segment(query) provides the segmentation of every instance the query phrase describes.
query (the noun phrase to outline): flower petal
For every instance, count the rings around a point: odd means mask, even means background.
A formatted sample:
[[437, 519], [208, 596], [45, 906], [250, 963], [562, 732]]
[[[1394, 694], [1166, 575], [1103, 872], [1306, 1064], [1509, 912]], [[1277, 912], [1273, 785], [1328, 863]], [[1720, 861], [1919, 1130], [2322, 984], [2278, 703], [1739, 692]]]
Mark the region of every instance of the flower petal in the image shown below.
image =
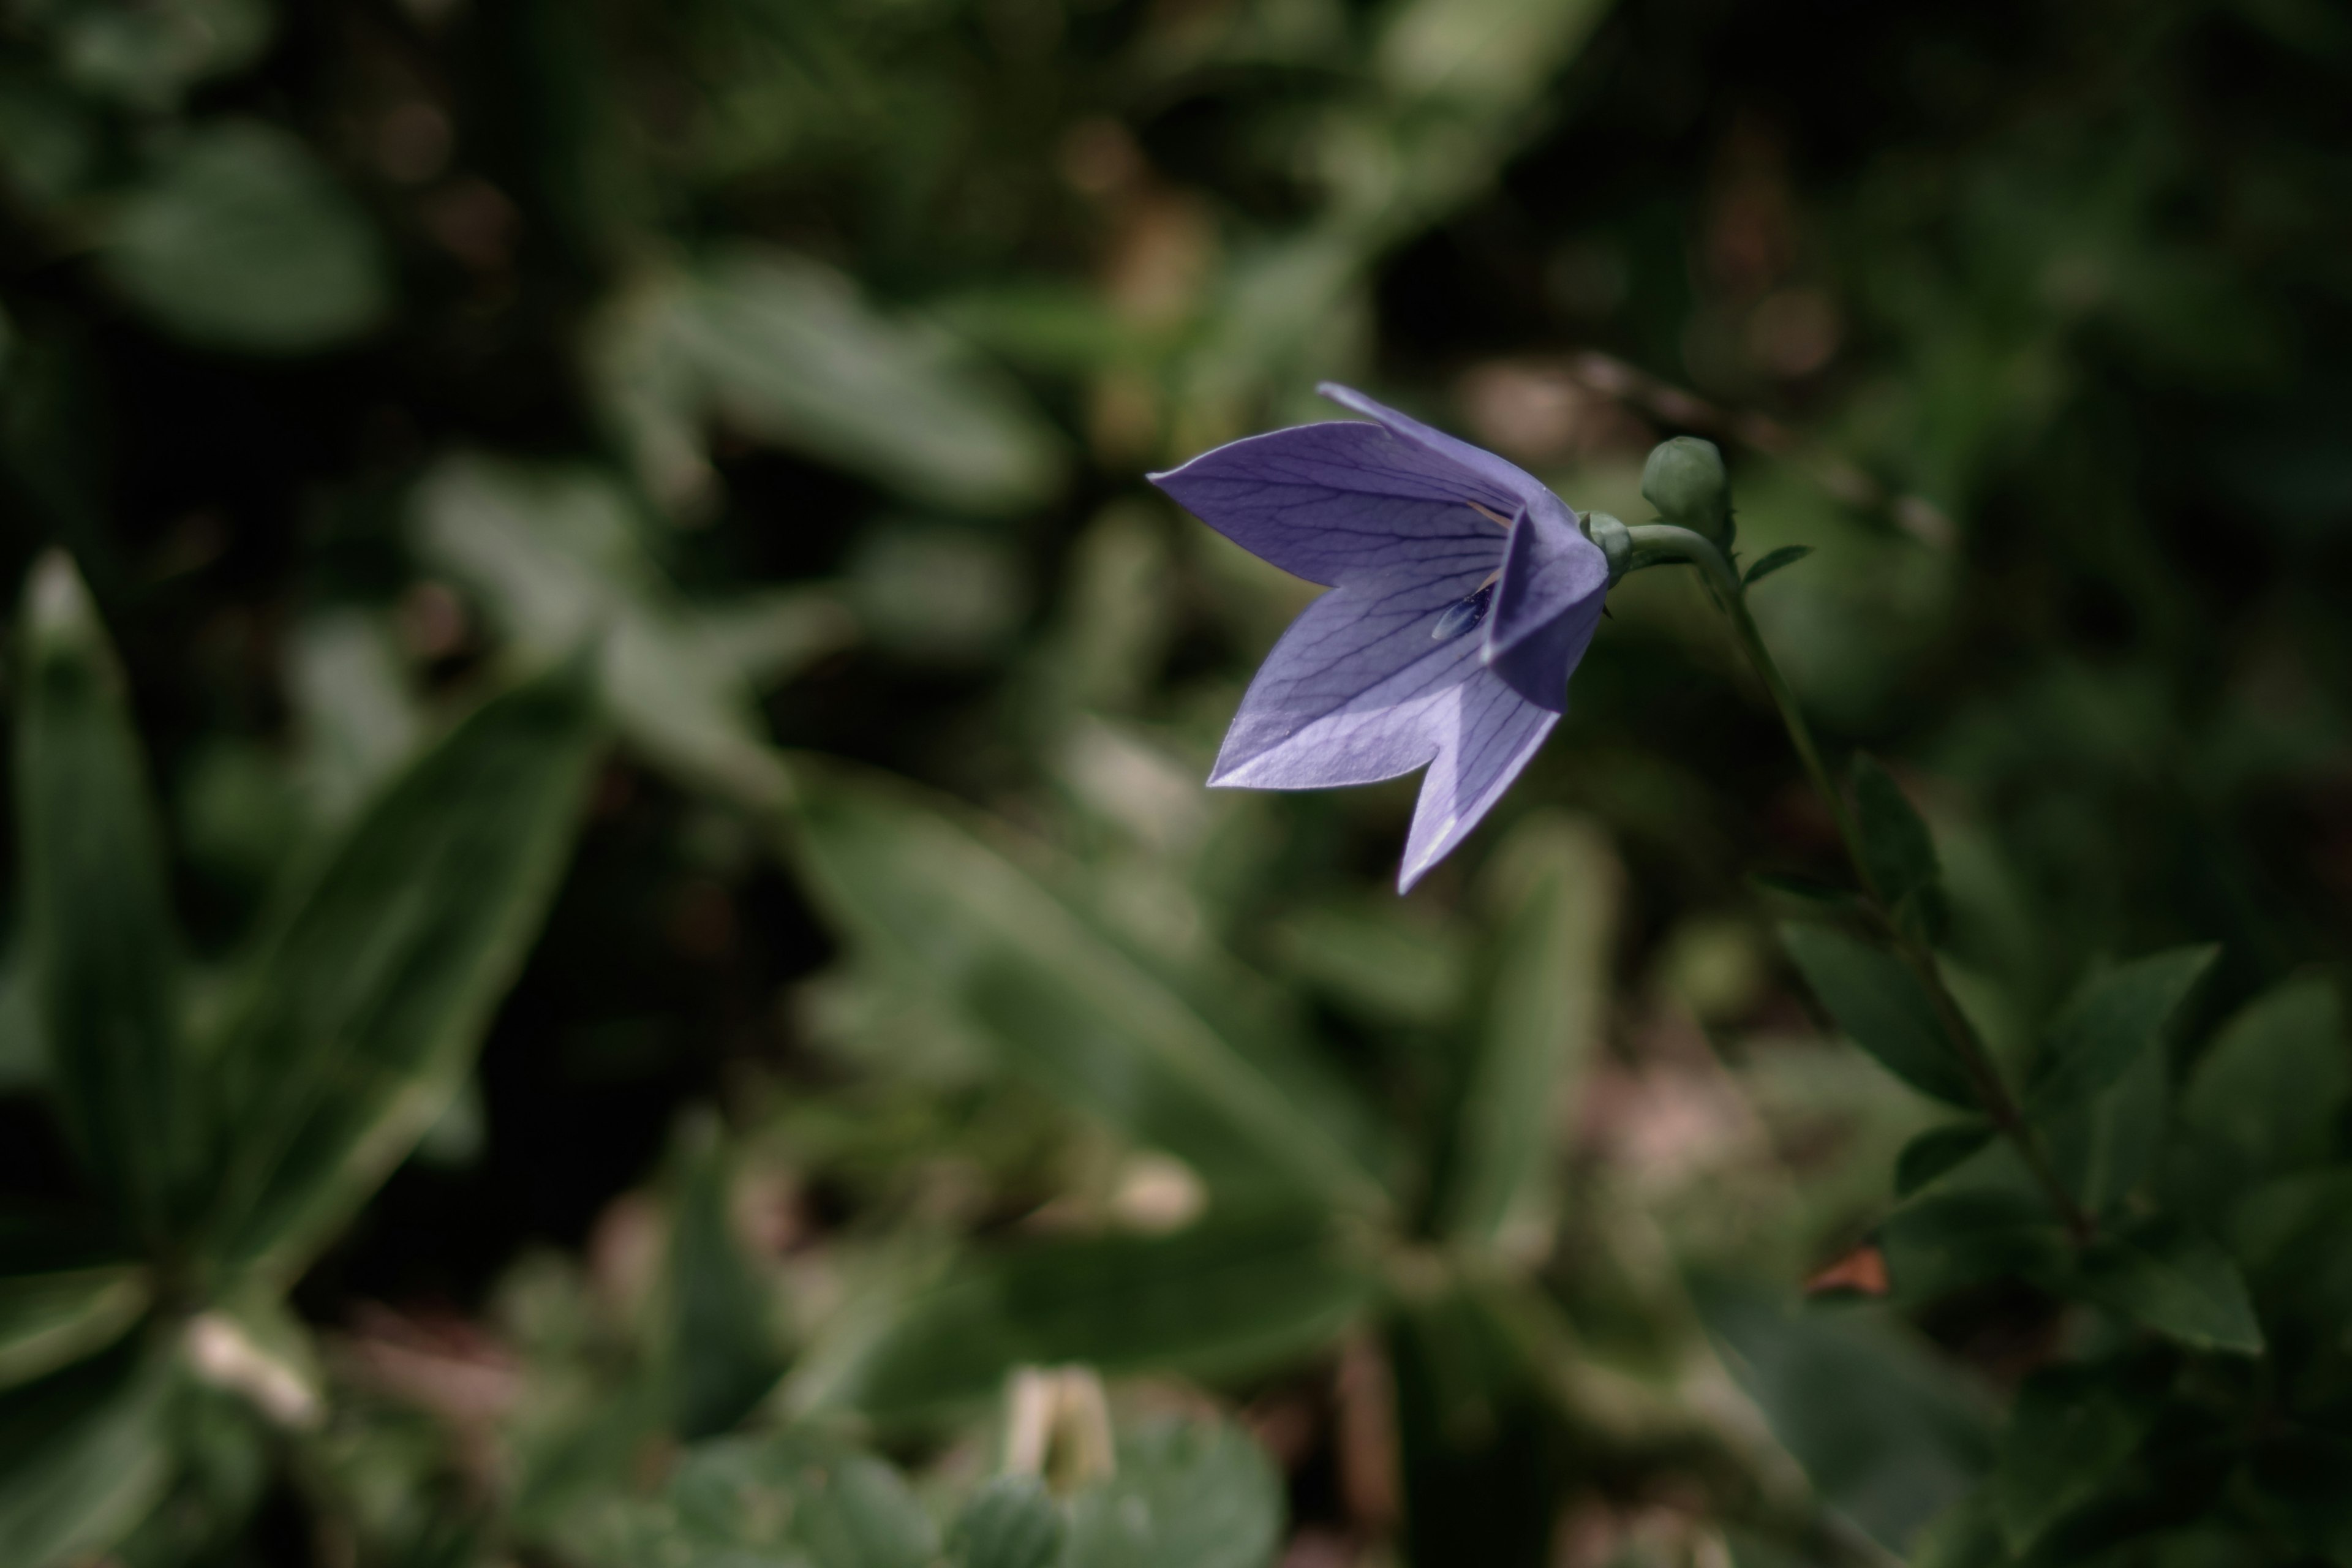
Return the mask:
[[1547, 492], [1540, 504], [1521, 514], [1512, 528], [1485, 638], [1484, 660], [1528, 700], [1556, 713], [1564, 711], [1567, 679], [1596, 628], [1608, 584], [1606, 556], [1576, 525], [1573, 512]]
[[1440, 573], [1490, 549], [1497, 560], [1503, 531], [1496, 521], [1555, 500], [1532, 475], [1349, 390], [1326, 384], [1324, 393], [1375, 421], [1312, 424], [1231, 442], [1151, 479], [1192, 512], [1247, 550], [1307, 581], [1334, 585], [1346, 577], [1412, 565]]
[[1441, 726], [1425, 712], [1444, 689], [1481, 672], [1482, 638], [1467, 635], [1441, 639], [1431, 635], [1446, 610], [1476, 591], [1493, 568], [1477, 564], [1433, 577], [1415, 568], [1353, 580], [1318, 599], [1301, 614], [1270, 652], [1242, 700], [1209, 781], [1212, 784], [1280, 789], [1315, 788], [1372, 782], [1407, 773], [1429, 761], [1441, 742]]
[[1559, 713], [1527, 701], [1492, 670], [1485, 670], [1446, 690], [1426, 717], [1438, 726], [1440, 744], [1423, 784], [1400, 872], [1399, 889], [1404, 892], [1467, 836], [1512, 784], [1559, 721]]

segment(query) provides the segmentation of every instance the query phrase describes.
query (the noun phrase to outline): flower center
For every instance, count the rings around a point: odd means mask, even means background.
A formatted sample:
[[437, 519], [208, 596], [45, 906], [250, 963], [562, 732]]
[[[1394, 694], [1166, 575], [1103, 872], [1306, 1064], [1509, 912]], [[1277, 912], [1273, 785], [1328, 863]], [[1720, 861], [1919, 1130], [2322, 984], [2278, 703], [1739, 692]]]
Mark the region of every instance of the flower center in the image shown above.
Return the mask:
[[1491, 605], [1496, 578], [1491, 577], [1469, 595], [1450, 606], [1442, 614], [1432, 631], [1432, 640], [1445, 641], [1465, 635], [1482, 624]]

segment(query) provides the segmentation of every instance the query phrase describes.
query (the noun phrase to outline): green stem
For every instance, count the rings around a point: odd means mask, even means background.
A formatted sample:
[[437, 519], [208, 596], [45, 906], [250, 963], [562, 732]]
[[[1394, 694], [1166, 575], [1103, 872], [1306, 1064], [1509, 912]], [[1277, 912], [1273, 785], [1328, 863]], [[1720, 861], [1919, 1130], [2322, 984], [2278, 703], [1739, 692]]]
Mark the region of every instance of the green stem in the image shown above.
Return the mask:
[[1744, 585], [1722, 551], [1703, 534], [1676, 525], [1659, 523], [1629, 528], [1633, 554], [1629, 568], [1678, 563], [1697, 566], [1712, 598], [1729, 621], [1748, 660], [1768, 689], [1801, 762], [1832, 815], [1841, 840], [1873, 915], [1902, 961], [1924, 987], [1954, 1052], [1973, 1084], [1983, 1110], [2000, 1133], [2012, 1142], [2079, 1245], [2093, 1238], [2095, 1225], [2067, 1188], [1975, 1031], [1946, 985], [1932, 951], [1894, 918], [1868, 861], [1857, 819], [1827, 767], [1793, 692], [1776, 665], [1746, 604]]

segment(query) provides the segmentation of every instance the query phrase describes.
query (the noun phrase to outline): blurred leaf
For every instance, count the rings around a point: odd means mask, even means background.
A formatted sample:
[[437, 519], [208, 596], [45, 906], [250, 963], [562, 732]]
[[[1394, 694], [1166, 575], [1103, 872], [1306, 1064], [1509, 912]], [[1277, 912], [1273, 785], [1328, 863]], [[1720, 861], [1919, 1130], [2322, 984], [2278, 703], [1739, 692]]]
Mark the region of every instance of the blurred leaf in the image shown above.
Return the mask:
[[828, 767], [810, 772], [795, 847], [830, 910], [875, 960], [893, 966], [906, 984], [940, 994], [996, 1047], [1005, 1063], [1063, 1099], [1186, 1161], [1216, 1190], [1271, 1189], [1348, 1209], [1379, 1211], [1388, 1201], [1376, 1177], [1286, 1081], [1235, 1049], [1194, 1009], [1003, 856], [912, 791], [888, 781]]
[[322, 826], [341, 826], [413, 755], [423, 738], [421, 719], [392, 632], [382, 616], [347, 606], [308, 616], [296, 626], [289, 640], [284, 677], [289, 702], [295, 714], [302, 751], [300, 769], [311, 812]]
[[2002, 1531], [2011, 1552], [2023, 1554], [2053, 1523], [2095, 1495], [2136, 1448], [2154, 1420], [2162, 1390], [2131, 1379], [2115, 1363], [2052, 1368], [2033, 1374], [2020, 1389], [2001, 1439], [1993, 1486]]
[[2352, 1441], [2337, 1434], [2306, 1427], [2266, 1434], [2254, 1444], [2247, 1471], [2247, 1489], [2254, 1513], [2262, 1522], [2315, 1557], [2336, 1563], [2352, 1552], [2352, 1507], [2348, 1509], [2344, 1479], [2352, 1473]]
[[351, 828], [262, 949], [224, 1046], [224, 1071], [235, 1093], [236, 1156], [220, 1217], [228, 1258], [283, 1271], [296, 1268], [411, 1149], [458, 1089], [491, 1011], [520, 965], [564, 865], [600, 737], [577, 671], [565, 669], [492, 700], [421, 758]]
[[786, 1431], [763, 1436], [716, 1439], [689, 1447], [657, 1503], [627, 1505], [591, 1522], [575, 1543], [576, 1554], [603, 1568], [747, 1568], [751, 1564], [807, 1564], [809, 1568], [929, 1568], [940, 1550], [936, 1531], [919, 1502], [890, 1465], [814, 1436]]
[[1755, 562], [1747, 571], [1742, 579], [1743, 586], [1750, 586], [1812, 553], [1814, 547], [1808, 545], [1787, 545], [1773, 550]]
[[2032, 1277], [2047, 1268], [2062, 1267], [2069, 1248], [2065, 1230], [2042, 1194], [1995, 1190], [1933, 1191], [1906, 1205], [1883, 1224], [1877, 1236], [1895, 1292], [1905, 1302], [1929, 1302], [1962, 1288], [2005, 1277]]
[[47, 76], [26, 71], [0, 70], [0, 174], [28, 205], [38, 208], [78, 194], [95, 171], [99, 153], [99, 130], [89, 108]]
[[964, 1262], [933, 1289], [913, 1295], [877, 1322], [872, 1303], [854, 1306], [835, 1353], [814, 1352], [795, 1379], [796, 1405], [854, 1407], [885, 1418], [901, 1418], [990, 1396], [1014, 1364], [1083, 1362], [1108, 1372], [1155, 1371], [1216, 1378], [1265, 1371], [1328, 1344], [1361, 1312], [1372, 1296], [1372, 1280], [1350, 1262], [1319, 1216], [1211, 1220], [1165, 1237], [1114, 1237], [1028, 1247]]
[[1946, 1037], [1932, 1002], [1923, 985], [1897, 958], [1841, 932], [1823, 927], [1789, 923], [1780, 927], [1783, 944], [1820, 1001], [1844, 1032], [1898, 1078], [1925, 1093], [1956, 1106], [1975, 1107], [1974, 1087]]
[[853, 281], [811, 259], [743, 247], [645, 281], [597, 327], [589, 355], [595, 388], [651, 491], [673, 509], [700, 505], [710, 486], [702, 427], [714, 416], [751, 436], [848, 468], [913, 499], [965, 512], [992, 514], [1020, 510], [1048, 500], [1063, 483], [1064, 443], [1014, 384], [983, 369], [945, 332], [918, 321], [884, 316], [864, 301]]
[[2119, 965], [2084, 984], [2053, 1024], [2028, 1094], [2028, 1109], [2038, 1117], [2084, 1103], [2122, 1078], [2143, 1055], [2156, 1047], [2174, 1013], [2214, 961], [2219, 949], [2207, 946], [2176, 949]]
[[1894, 1187], [1898, 1197], [1907, 1197], [1984, 1148], [1996, 1134], [1990, 1123], [1973, 1121], [1933, 1127], [1914, 1137], [1898, 1154]]
[[18, 727], [16, 774], [35, 996], [51, 1054], [48, 1082], [89, 1174], [133, 1233], [157, 1246], [171, 1237], [210, 1131], [205, 1083], [190, 1070], [178, 1017], [176, 945], [154, 809], [111, 649], [81, 581], [64, 555], [51, 552], [34, 568], [26, 600], [26, 691]]
[[13, 1568], [50, 1568], [102, 1552], [137, 1525], [163, 1492], [170, 1471], [162, 1422], [169, 1382], [168, 1361], [136, 1342], [46, 1379], [0, 1394], [0, 1537]]
[[1574, 1095], [1582, 1068], [1600, 1039], [1608, 1007], [1621, 870], [1608, 841], [1595, 827], [1571, 820], [1538, 817], [1515, 829], [1495, 858], [1499, 915], [1481, 1037], [1466, 1072], [1451, 1152], [1449, 1179], [1435, 1205], [1444, 1235], [1491, 1244], [1514, 1232], [1547, 1238], [1555, 1224], [1560, 1143], [1575, 1122]]
[[[644, 549], [630, 502], [614, 482], [592, 469], [527, 466], [463, 453], [440, 461], [422, 480], [414, 499], [414, 540], [420, 555], [481, 595], [499, 628], [522, 654], [539, 662], [596, 645], [604, 700], [629, 742], [691, 780], [761, 806], [780, 804], [788, 782], [766, 735], [742, 648], [748, 630], [738, 621], [706, 631], [695, 611], [678, 600]], [[791, 626], [763, 627], [765, 662], [772, 668], [845, 641], [849, 628], [838, 605], [810, 595], [764, 608]], [[798, 650], [773, 644], [795, 638]]]
[[1880, 895], [1897, 921], [1927, 941], [1938, 939], [1945, 921], [1940, 867], [1930, 831], [1890, 773], [1865, 752], [1856, 756], [1853, 765], [1853, 779], [1864, 856]]
[[963, 1568], [1048, 1568], [1060, 1555], [1066, 1527], [1062, 1510], [1038, 1478], [1009, 1474], [990, 1479], [974, 1493], [957, 1519], [950, 1545], [952, 1560]]
[[1406, 1551], [1412, 1562], [1468, 1562], [1533, 1568], [1549, 1562], [1557, 1541], [1558, 1487], [1554, 1476], [1565, 1458], [1560, 1425], [1541, 1373], [1534, 1366], [1505, 1292], [1457, 1289], [1400, 1302], [1381, 1325], [1394, 1394], [1396, 1459]]
[[1508, 114], [1533, 100], [1550, 77], [1576, 55], [1589, 33], [1609, 14], [1611, 0], [1392, 0], [1379, 19], [1374, 52], [1379, 75], [1391, 89], [1405, 96], [1435, 98], [1484, 108], [1491, 114]]
[[152, 1285], [145, 1271], [128, 1263], [102, 1267], [0, 1275], [0, 1392], [12, 1388], [99, 1351], [121, 1337], [140, 1319], [152, 1300]]
[[2012, 1560], [2005, 1546], [1992, 1488], [1988, 1486], [1957, 1502], [1935, 1518], [1917, 1536], [1908, 1559], [1911, 1568], [2011, 1568]]
[[1803, 1310], [1728, 1284], [1712, 1284], [1698, 1294], [1704, 1318], [1742, 1385], [1761, 1408], [1776, 1436], [1800, 1462], [1823, 1499], [1890, 1551], [1903, 1551], [1922, 1526], [1967, 1491], [1991, 1458], [1987, 1422], [1979, 1403], [1899, 1323], [1853, 1309]]
[[2352, 1055], [2347, 1052], [2342, 1009], [2333, 986], [2324, 979], [2314, 977], [2288, 982], [2250, 1003], [2225, 1025], [2182, 1090], [2179, 1114], [2183, 1127], [2228, 1154], [2238, 1180], [2277, 1174], [2326, 1163], [2336, 1153], [2342, 1117], [2352, 1098]]
[[2147, 1327], [2192, 1348], [2248, 1355], [2263, 1354], [2265, 1343], [2243, 1280], [2235, 1264], [2216, 1245], [2176, 1225], [2160, 1221], [2143, 1226], [2125, 1235], [2101, 1239], [2085, 1250], [2073, 1277], [2059, 1282], [2075, 1293], [2137, 1320]]
[[1062, 1568], [1267, 1568], [1279, 1547], [1286, 1513], [1282, 1479], [1263, 1450], [1244, 1432], [1220, 1421], [1171, 1422], [1119, 1438], [1116, 1475], [1076, 1496], [1059, 1563]]
[[1375, 904], [1351, 902], [1315, 905], [1288, 913], [1267, 932], [1268, 945], [1282, 969], [1330, 994], [1335, 1004], [1371, 1025], [1433, 1026], [1449, 1022], [1463, 1003], [1470, 946], [1455, 930], [1416, 920], [1413, 907], [1389, 896]]
[[215, 121], [188, 134], [117, 207], [99, 253], [102, 268], [126, 297], [170, 331], [201, 345], [266, 354], [300, 354], [337, 346], [371, 331], [392, 304], [390, 271], [371, 221], [302, 142], [259, 121]]
[[2042, 1125], [2051, 1159], [2062, 1180], [2089, 1214], [2101, 1215], [2123, 1200], [2147, 1173], [2160, 1151], [2166, 1131], [2169, 1086], [2166, 1053], [2153, 1049], [2145, 1052], [2121, 1077], [2089, 1098], [2046, 1117]]
[[743, 1418], [772, 1388], [785, 1368], [772, 1323], [771, 1288], [754, 1268], [735, 1233], [730, 1209], [730, 1163], [715, 1125], [688, 1129], [671, 1236], [669, 1259], [662, 1285], [668, 1297], [667, 1373], [677, 1400], [676, 1430], [688, 1440], [723, 1432]]
[[148, 110], [173, 109], [186, 89], [205, 79], [236, 71], [258, 58], [268, 41], [273, 19], [267, 0], [61, 0], [48, 7], [55, 50], [64, 77], [82, 90]]

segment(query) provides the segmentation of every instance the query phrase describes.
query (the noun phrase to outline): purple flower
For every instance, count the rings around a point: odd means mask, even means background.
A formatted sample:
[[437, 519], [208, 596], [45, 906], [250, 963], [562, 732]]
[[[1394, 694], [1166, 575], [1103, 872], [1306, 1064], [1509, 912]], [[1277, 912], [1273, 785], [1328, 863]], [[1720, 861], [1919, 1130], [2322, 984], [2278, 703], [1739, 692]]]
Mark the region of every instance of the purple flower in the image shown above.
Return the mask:
[[1371, 420], [1313, 424], [1235, 441], [1151, 479], [1187, 509], [1236, 543], [1285, 570], [1333, 589], [1307, 607], [1277, 643], [1244, 697], [1209, 782], [1213, 785], [1298, 790], [1380, 781], [1427, 766], [1400, 876], [1406, 889], [1468, 834], [1527, 763], [1564, 710], [1567, 679], [1591, 642], [1609, 581], [1608, 562], [1562, 500], [1518, 468], [1336, 384], [1323, 384], [1322, 395]]

